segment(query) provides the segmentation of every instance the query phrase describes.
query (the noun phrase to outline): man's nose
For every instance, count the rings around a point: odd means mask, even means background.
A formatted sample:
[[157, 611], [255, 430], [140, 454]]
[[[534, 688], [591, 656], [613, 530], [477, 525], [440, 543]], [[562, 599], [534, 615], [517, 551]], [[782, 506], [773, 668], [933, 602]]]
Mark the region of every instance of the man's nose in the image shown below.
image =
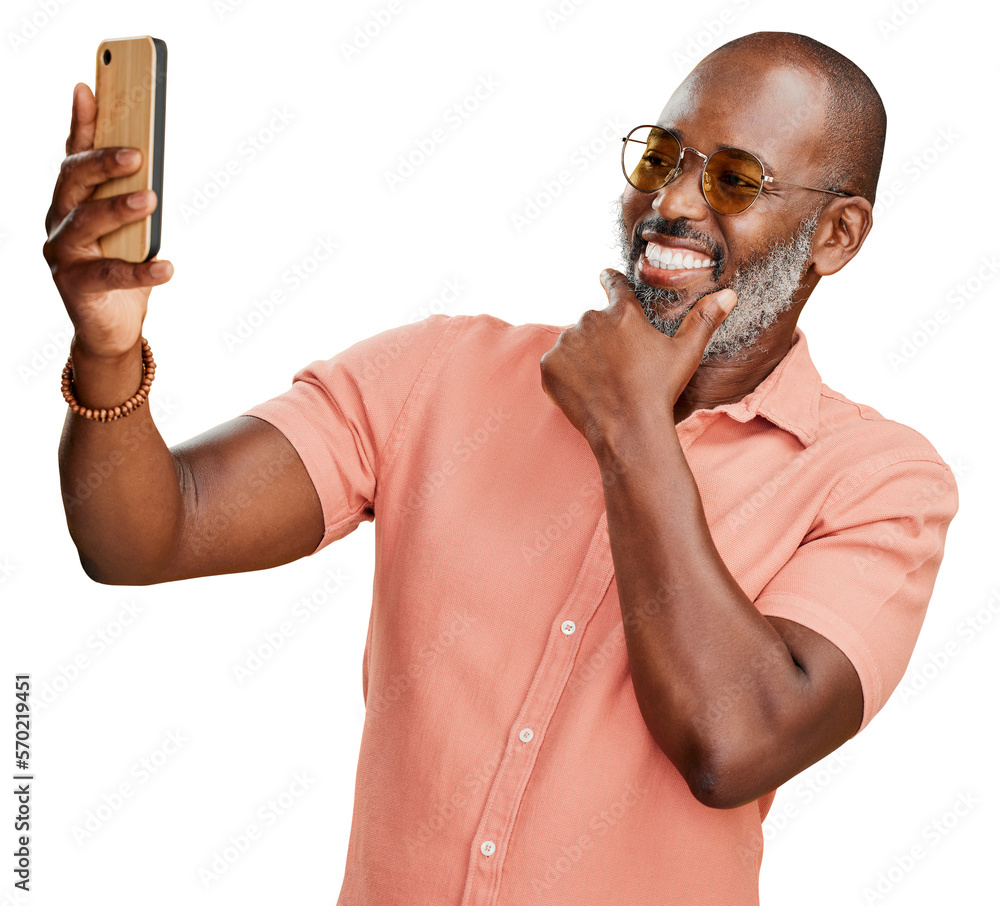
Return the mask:
[[656, 191], [652, 204], [653, 210], [661, 217], [667, 220], [679, 219], [700, 220], [705, 218], [710, 210], [702, 190], [704, 159], [692, 149], [686, 147], [679, 162], [680, 172], [674, 179]]

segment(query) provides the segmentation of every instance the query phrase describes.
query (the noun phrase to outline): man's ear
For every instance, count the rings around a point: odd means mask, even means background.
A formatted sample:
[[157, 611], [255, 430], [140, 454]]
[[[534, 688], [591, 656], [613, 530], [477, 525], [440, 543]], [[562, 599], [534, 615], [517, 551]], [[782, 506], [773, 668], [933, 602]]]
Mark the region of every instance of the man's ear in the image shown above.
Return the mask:
[[873, 220], [872, 206], [868, 200], [858, 195], [846, 198], [838, 198], [828, 205], [821, 214], [813, 239], [813, 268], [819, 277], [835, 274], [854, 257], [860, 249], [871, 228]]

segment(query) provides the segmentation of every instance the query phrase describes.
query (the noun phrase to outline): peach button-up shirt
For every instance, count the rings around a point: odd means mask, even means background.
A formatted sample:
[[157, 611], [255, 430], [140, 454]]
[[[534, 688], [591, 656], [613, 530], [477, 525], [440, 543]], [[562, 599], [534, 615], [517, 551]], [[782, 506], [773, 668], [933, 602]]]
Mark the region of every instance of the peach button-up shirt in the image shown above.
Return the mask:
[[[539, 361], [564, 328], [535, 324], [514, 326], [491, 316], [437, 316], [383, 332], [299, 371], [290, 390], [245, 412], [272, 423], [294, 444], [319, 494], [326, 527], [318, 550], [374, 518], [376, 554], [372, 609], [361, 671], [366, 710], [341, 906], [680, 906], [757, 905], [763, 821], [774, 794], [736, 809], [718, 810], [700, 804], [644, 725], [632, 685], [597, 462], [588, 444], [541, 389]], [[925, 437], [824, 386], [799, 329], [789, 352], [768, 377], [740, 402], [694, 412], [676, 427], [718, 549], [733, 577], [762, 613], [797, 621], [830, 639], [855, 665], [864, 693], [863, 729], [881, 708], [905, 671], [928, 604], [958, 496], [953, 473]]]

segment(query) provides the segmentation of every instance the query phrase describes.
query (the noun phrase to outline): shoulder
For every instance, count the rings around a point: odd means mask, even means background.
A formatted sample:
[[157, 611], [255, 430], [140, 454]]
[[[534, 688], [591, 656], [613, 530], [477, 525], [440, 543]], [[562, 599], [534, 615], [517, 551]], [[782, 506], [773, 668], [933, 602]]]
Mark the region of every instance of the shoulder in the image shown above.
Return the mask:
[[424, 320], [428, 322], [438, 319], [431, 329], [439, 332], [441, 337], [441, 355], [451, 364], [481, 370], [493, 371], [502, 365], [511, 366], [522, 360], [529, 360], [536, 364], [541, 355], [553, 346], [565, 327], [536, 323], [512, 324], [493, 315], [482, 313], [471, 315], [433, 315]]
[[908, 457], [929, 460], [943, 465], [947, 465], [930, 440], [914, 428], [884, 416], [873, 407], [850, 399], [843, 394], [830, 388], [825, 383], [820, 386], [819, 403], [820, 438], [838, 436], [843, 441], [850, 440], [855, 447], [856, 453], [862, 456], [881, 455], [890, 458]]
[[388, 329], [360, 340], [328, 359], [312, 362], [297, 373], [294, 379], [322, 385], [330, 398], [339, 399], [347, 394], [367, 399], [369, 405], [380, 405], [379, 400], [410, 396], [412, 403], [431, 395], [437, 400], [464, 398], [471, 392], [480, 392], [491, 382], [502, 382], [507, 390], [513, 392], [540, 383], [538, 370], [540, 357], [554, 345], [563, 327], [532, 323], [515, 325], [488, 314], [462, 315], [433, 314], [423, 319]]
[[544, 342], [550, 338], [552, 342], [566, 327], [535, 323], [513, 324], [490, 314], [481, 313], [469, 315], [433, 314], [425, 318], [384, 330], [360, 342], [373, 347], [382, 345], [443, 342], [448, 344], [479, 345], [492, 348], [497, 342], [509, 347], [529, 345], [535, 342]]
[[355, 367], [365, 371], [383, 371], [387, 366], [400, 367], [405, 361], [415, 364], [463, 351], [474, 356], [493, 355], [502, 350], [513, 350], [540, 345], [551, 346], [564, 328], [541, 324], [513, 325], [490, 314], [460, 315], [433, 314], [425, 318], [385, 329], [355, 342], [329, 358], [310, 363], [302, 372], [321, 372], [334, 368]]
[[489, 314], [481, 313], [472, 315], [435, 315], [430, 317], [445, 318], [451, 322], [456, 333], [469, 342], [479, 341], [483, 342], [500, 341], [513, 346], [555, 339], [569, 325], [559, 326], [530, 322], [516, 325]]
[[880, 477], [889, 480], [910, 482], [916, 490], [930, 483], [944, 483], [950, 495], [958, 485], [951, 468], [929, 439], [912, 427], [886, 417], [871, 406], [853, 400], [821, 383], [819, 397], [819, 436], [816, 444], [838, 458], [842, 464], [839, 480], [830, 495], [831, 502], [849, 495], [863, 486], [870, 488], [878, 485]]

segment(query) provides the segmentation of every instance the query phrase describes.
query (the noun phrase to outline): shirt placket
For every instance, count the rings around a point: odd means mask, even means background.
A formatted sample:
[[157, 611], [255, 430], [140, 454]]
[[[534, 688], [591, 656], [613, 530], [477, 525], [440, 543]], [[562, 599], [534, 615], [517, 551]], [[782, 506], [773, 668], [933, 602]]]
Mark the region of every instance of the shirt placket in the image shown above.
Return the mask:
[[583, 632], [604, 598], [614, 573], [608, 533], [606, 512], [602, 512], [571, 591], [552, 622], [544, 651], [514, 725], [510, 730], [502, 759], [490, 789], [485, 807], [472, 842], [462, 906], [495, 906], [500, 892], [500, 878], [516, 815], [548, 726], [568, 680], [581, 644]]

